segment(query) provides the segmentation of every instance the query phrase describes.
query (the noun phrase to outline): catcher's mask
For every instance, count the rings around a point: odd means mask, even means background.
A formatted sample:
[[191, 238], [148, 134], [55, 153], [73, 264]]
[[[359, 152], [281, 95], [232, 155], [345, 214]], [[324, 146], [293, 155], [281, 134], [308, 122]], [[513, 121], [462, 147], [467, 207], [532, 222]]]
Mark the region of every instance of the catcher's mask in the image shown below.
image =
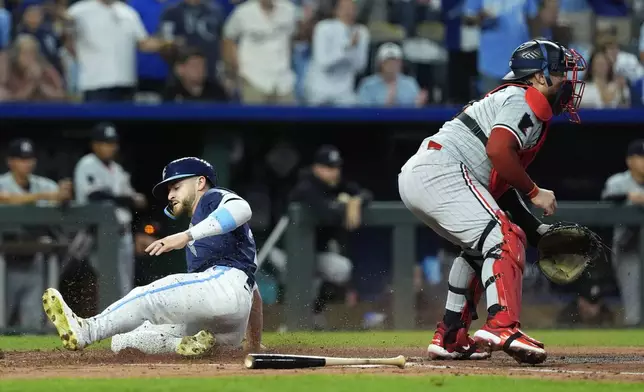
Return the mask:
[[579, 72], [586, 70], [586, 61], [575, 49], [568, 49], [558, 43], [546, 40], [532, 40], [521, 45], [514, 51], [509, 64], [511, 71], [502, 79], [510, 81], [522, 80], [538, 72], [543, 72], [548, 86], [552, 86], [551, 74], [567, 75], [567, 79], [563, 83], [551, 103], [553, 114], [558, 115], [565, 113], [571, 122], [580, 123], [580, 118], [577, 112], [585, 89], [585, 82], [579, 79]]

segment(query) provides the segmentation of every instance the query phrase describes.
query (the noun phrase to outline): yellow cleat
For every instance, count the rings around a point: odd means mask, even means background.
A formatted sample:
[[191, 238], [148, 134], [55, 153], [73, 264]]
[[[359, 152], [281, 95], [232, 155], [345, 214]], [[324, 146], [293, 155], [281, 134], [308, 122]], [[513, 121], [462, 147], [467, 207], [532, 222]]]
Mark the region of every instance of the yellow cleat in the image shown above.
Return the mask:
[[187, 336], [182, 339], [176, 349], [177, 353], [183, 356], [192, 357], [201, 355], [209, 351], [215, 344], [215, 338], [210, 332], [203, 330], [192, 336]]
[[44, 311], [49, 319], [56, 328], [62, 342], [64, 348], [74, 351], [79, 350], [85, 347], [86, 343], [82, 335], [82, 326], [83, 320], [77, 317], [65, 303], [60, 293], [56, 289], [50, 288], [44, 292], [42, 299]]

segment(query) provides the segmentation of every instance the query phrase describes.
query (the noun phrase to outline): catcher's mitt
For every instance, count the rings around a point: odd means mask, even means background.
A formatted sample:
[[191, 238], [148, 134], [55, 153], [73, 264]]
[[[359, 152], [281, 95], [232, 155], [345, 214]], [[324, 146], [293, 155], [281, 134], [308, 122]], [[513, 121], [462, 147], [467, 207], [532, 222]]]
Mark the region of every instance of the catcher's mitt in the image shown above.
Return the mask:
[[561, 285], [571, 283], [578, 279], [591, 263], [605, 259], [604, 246], [602, 241], [598, 235], [586, 227], [575, 223], [559, 222], [550, 226], [542, 236], [537, 245], [539, 256], [537, 264], [546, 277], [553, 282]]

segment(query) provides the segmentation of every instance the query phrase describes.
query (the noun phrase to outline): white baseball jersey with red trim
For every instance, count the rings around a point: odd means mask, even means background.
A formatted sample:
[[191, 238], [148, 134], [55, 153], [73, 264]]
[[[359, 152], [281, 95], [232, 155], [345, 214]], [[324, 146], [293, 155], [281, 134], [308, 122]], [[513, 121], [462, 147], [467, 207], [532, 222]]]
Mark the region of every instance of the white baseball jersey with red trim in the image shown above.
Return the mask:
[[[465, 113], [474, 119], [487, 139], [494, 128], [504, 128], [511, 132], [516, 138], [521, 150], [530, 150], [537, 145], [544, 129], [544, 123], [538, 119], [526, 101], [526, 88], [515, 86], [507, 86], [489, 94], [465, 109]], [[485, 146], [459, 119], [454, 119], [444, 124], [437, 134], [427, 138], [422, 143], [417, 153], [421, 154], [426, 151], [429, 140], [439, 143], [446, 152], [465, 164], [472, 176], [484, 186], [489, 188], [492, 165], [486, 154]]]

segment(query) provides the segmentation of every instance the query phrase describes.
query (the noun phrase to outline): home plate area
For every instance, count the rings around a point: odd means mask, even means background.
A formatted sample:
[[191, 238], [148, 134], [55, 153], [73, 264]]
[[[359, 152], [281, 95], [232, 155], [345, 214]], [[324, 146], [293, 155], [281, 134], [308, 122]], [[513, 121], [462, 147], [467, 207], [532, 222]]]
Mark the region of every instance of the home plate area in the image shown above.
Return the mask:
[[244, 352], [238, 351], [216, 351], [209, 355], [196, 359], [187, 359], [175, 356], [152, 356], [133, 351], [115, 354], [107, 350], [97, 349], [80, 352], [69, 352], [61, 350], [49, 351], [6, 352], [0, 357], [0, 378], [26, 378], [77, 377], [92, 378], [149, 377], [212, 377], [234, 375], [319, 373], [348, 374], [355, 373], [378, 374], [393, 374], [414, 376], [451, 375], [463, 376], [474, 375], [491, 375], [561, 379], [607, 380], [630, 382], [644, 381], [644, 348], [604, 348], [557, 347], [549, 349], [549, 358], [539, 366], [520, 365], [502, 352], [495, 353], [491, 359], [480, 361], [432, 361], [425, 358], [423, 349], [403, 348], [368, 348], [316, 349], [283, 346], [271, 348], [270, 353], [364, 358], [406, 356], [407, 363], [404, 369], [380, 366], [349, 366], [288, 370], [250, 370], [243, 367]]

